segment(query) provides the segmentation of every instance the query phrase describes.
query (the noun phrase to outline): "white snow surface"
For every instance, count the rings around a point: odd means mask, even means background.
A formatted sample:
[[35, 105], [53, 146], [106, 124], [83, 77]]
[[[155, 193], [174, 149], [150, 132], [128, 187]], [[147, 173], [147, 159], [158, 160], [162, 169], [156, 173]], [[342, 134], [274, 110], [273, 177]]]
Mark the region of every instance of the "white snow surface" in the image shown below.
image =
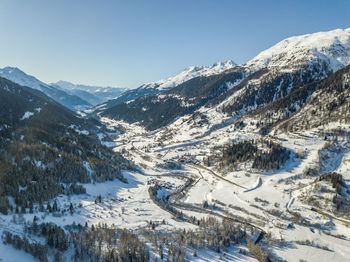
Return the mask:
[[[263, 172], [253, 169], [244, 163], [236, 170], [225, 172], [212, 167], [208, 169], [190, 164], [183, 164], [184, 171], [197, 176], [198, 181], [186, 194], [182, 201], [189, 205], [201, 206], [206, 199], [210, 205], [220, 200], [224, 209], [233, 214], [245, 218], [251, 217], [253, 223], [262, 222], [265, 230], [270, 233], [274, 239], [283, 239], [287, 245], [282, 244], [272, 247], [273, 253], [288, 261], [298, 261], [302, 259], [309, 261], [343, 261], [350, 253], [346, 248], [349, 244], [350, 228], [338, 220], [323, 216], [311, 210], [309, 205], [300, 202], [301, 187], [313, 182], [315, 178], [303, 176], [304, 170], [318, 161], [319, 151], [325, 144], [324, 138], [317, 135], [320, 130], [313, 129], [307, 132], [302, 136], [294, 133], [284, 134], [271, 138], [285, 147], [293, 151], [291, 159], [287, 161], [283, 167], [277, 170]], [[116, 151], [121, 151], [123, 148], [132, 153], [131, 160], [137, 164], [147, 166], [157, 174], [156, 166], [164, 161], [175, 161], [188, 157], [192, 157], [194, 163], [203, 163], [204, 157], [214, 154], [218, 148], [232, 141], [258, 139], [260, 136], [252, 125], [237, 131], [232, 124], [220, 126], [210, 132], [210, 126], [196, 124], [196, 119], [189, 121], [190, 116], [183, 116], [165, 129], [148, 133], [140, 126], [119, 121], [115, 121], [104, 118], [103, 122], [113, 126], [122, 125], [128, 130], [116, 139], [117, 144]], [[349, 181], [350, 154], [344, 145], [345, 150], [341, 162], [337, 164], [325, 162], [328, 167], [326, 171], [334, 170], [343, 175], [345, 180]], [[288, 226], [292, 221], [284, 217], [290, 217], [289, 210], [300, 214], [313, 224], [319, 223], [323, 228], [334, 236], [329, 236], [324, 231], [306, 226], [294, 225], [291, 230]], [[213, 111], [208, 111], [212, 115], [209, 119], [211, 125], [216, 125], [219, 121], [221, 114]], [[244, 188], [233, 185], [227, 181], [219, 179], [212, 174], [209, 169]], [[185, 214], [204, 218], [207, 214], [183, 210]], [[327, 131], [339, 125], [335, 123], [329, 126], [324, 126]], [[280, 211], [282, 216], [270, 214], [271, 210]], [[313, 245], [300, 245], [299, 242], [309, 241]], [[340, 234], [346, 235], [347, 239], [333, 237]], [[305, 156], [302, 158], [295, 157], [295, 153]], [[319, 247], [328, 247], [331, 251], [325, 250]], [[346, 138], [338, 138], [343, 140], [347, 146]], [[157, 192], [162, 196], [166, 191]], [[349, 130], [349, 125], [341, 127]], [[158, 177], [162, 182], [166, 177]], [[161, 140], [166, 133], [167, 139]], [[256, 199], [261, 199], [267, 202], [260, 202]], [[157, 143], [162, 140], [162, 145]]]
[[27, 113], [26, 111], [20, 120], [23, 120], [28, 119], [34, 115], [34, 113], [32, 112], [27, 111]]
[[225, 62], [219, 62], [215, 63], [211, 66], [192, 66], [187, 68], [180, 73], [175, 76], [165, 79], [160, 80], [156, 82], [143, 84], [138, 88], [142, 89], [155, 88], [162, 91], [167, 90], [172, 88], [193, 78], [201, 76], [208, 76], [220, 73], [231, 68], [235, 67], [237, 65], [233, 61], [229, 60]]
[[72, 129], [80, 135], [81, 134], [85, 135], [89, 135], [89, 131], [85, 130], [80, 130], [76, 125], [72, 124], [68, 127], [71, 129]]
[[32, 256], [30, 254], [26, 253], [22, 250], [18, 250], [13, 247], [10, 245], [4, 245], [2, 242], [0, 245], [0, 261], [9, 262], [17, 262], [22, 261], [31, 262], [35, 262], [39, 261], [37, 260]]
[[29, 75], [28, 75], [16, 67], [7, 67], [0, 69], [0, 76], [20, 85], [43, 91], [43, 86], [47, 88], [51, 88], [48, 85], [42, 82], [33, 76]]
[[88, 85], [76, 84], [66, 81], [60, 80], [59, 81], [49, 84], [55, 87], [58, 87], [67, 90], [84, 90], [91, 93], [103, 92], [106, 93], [117, 89], [125, 91], [129, 90], [125, 88], [122, 88], [113, 87], [105, 86], [107, 87], [95, 86]]
[[273, 68], [274, 67], [278, 68], [289, 67], [291, 66], [291, 61], [296, 63], [296, 67], [305, 62], [305, 59], [309, 60], [317, 60], [326, 61], [334, 72], [349, 64], [350, 62], [350, 28], [345, 29], [338, 29], [326, 32], [321, 32], [291, 37], [283, 40], [270, 48], [266, 49], [251, 60], [245, 65], [255, 71], [265, 67]]
[[[117, 180], [85, 185], [88, 194], [68, 196], [61, 195], [57, 199], [60, 207], [68, 208], [71, 202], [75, 208], [74, 216], [67, 214], [61, 217], [36, 213], [23, 215], [27, 221], [32, 221], [34, 215], [40, 217], [42, 222], [53, 222], [61, 226], [75, 222], [83, 225], [86, 221], [90, 224], [104, 223], [132, 229], [147, 227], [148, 221], [166, 221], [166, 225], [160, 225], [158, 229], [168, 231], [178, 229], [196, 229], [195, 225], [175, 220], [170, 214], [151, 201], [148, 190], [154, 181], [167, 186], [158, 192], [159, 198], [182, 187], [184, 181], [178, 178], [176, 173], [192, 175], [198, 180], [180, 201], [193, 206], [201, 206], [205, 199], [210, 204], [220, 201], [222, 209], [242, 218], [250, 218], [252, 224], [258, 224], [274, 238], [284, 240], [281, 245], [277, 244], [271, 248], [275, 254], [288, 261], [298, 261], [302, 259], [309, 261], [345, 261], [350, 254], [349, 242], [350, 229], [340, 221], [328, 218], [310, 210], [308, 206], [299, 200], [302, 185], [307, 185], [313, 182], [314, 178], [302, 176], [303, 171], [317, 161], [319, 151], [326, 142], [323, 138], [313, 134], [318, 130], [312, 130], [301, 136], [293, 133], [280, 135], [274, 138], [287, 148], [299, 153], [304, 152], [305, 157], [301, 159], [293, 158], [280, 169], [267, 172], [260, 172], [244, 165], [238, 169], [225, 173], [212, 167], [204, 169], [201, 164], [203, 157], [214, 153], [215, 149], [233, 140], [244, 140], [257, 139], [260, 135], [252, 129], [235, 130], [232, 124], [214, 130], [204, 137], [198, 135], [207, 131], [207, 127], [192, 125], [186, 121], [181, 125], [183, 117], [176, 121], [166, 132], [170, 135], [174, 131], [179, 131], [160, 145], [157, 141], [162, 135], [161, 131], [149, 133], [140, 126], [106, 118], [101, 119], [108, 127], [113, 128], [122, 125], [127, 131], [114, 137], [116, 144], [114, 150], [128, 152], [128, 158], [141, 168], [142, 173], [122, 172], [129, 183], [125, 184]], [[332, 235], [344, 234], [348, 239], [343, 239], [325, 234], [323, 230], [295, 224], [293, 228], [287, 228], [290, 222], [288, 210], [298, 212], [309, 221], [327, 227]], [[350, 149], [345, 150], [341, 163], [336, 166], [330, 164], [329, 167], [343, 175], [349, 185]], [[173, 170], [161, 167], [169, 161], [176, 161], [191, 154], [199, 165], [183, 164], [183, 169]], [[11, 223], [11, 216], [0, 215], [0, 230], [9, 229], [21, 235], [22, 226]], [[214, 255], [208, 248], [198, 251], [198, 258], [186, 257], [198, 261], [220, 261], [220, 254]], [[296, 241], [309, 241], [319, 246], [327, 246], [331, 251], [300, 244]], [[209, 214], [192, 211], [182, 210], [186, 214], [206, 218]], [[226, 253], [235, 262], [237, 253], [236, 245]], [[241, 256], [237, 261], [253, 261], [251, 256]], [[269, 214], [269, 210], [279, 210], [283, 216]], [[103, 202], [96, 205], [94, 201], [98, 195], [102, 196]], [[226, 181], [213, 176], [210, 169], [226, 179]], [[90, 167], [86, 161], [83, 166], [90, 172]], [[339, 138], [344, 140], [344, 149], [348, 145], [346, 138]], [[265, 201], [265, 203], [257, 202], [257, 198]], [[232, 184], [227, 181], [231, 181], [244, 188]], [[349, 126], [342, 126], [348, 130]], [[188, 128], [184, 128], [187, 122]]]

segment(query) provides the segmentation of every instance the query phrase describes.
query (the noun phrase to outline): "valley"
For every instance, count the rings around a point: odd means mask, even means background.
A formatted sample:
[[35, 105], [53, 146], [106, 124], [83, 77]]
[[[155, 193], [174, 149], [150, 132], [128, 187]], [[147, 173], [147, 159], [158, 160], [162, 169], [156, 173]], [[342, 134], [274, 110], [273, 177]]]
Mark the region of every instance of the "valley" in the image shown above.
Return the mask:
[[[208, 66], [189, 67], [176, 76], [143, 85], [133, 90], [127, 90], [78, 85], [62, 81], [50, 86], [16, 69], [3, 69], [0, 81], [0, 232], [1, 238], [0, 261], [300, 261], [347, 261], [350, 254], [350, 28], [288, 38], [267, 49], [245, 64], [238, 65], [229, 61]], [[78, 97], [82, 88], [89, 89], [96, 97], [83, 93], [95, 106], [81, 107], [75, 103], [60, 103], [48, 90], [56, 87], [68, 96]], [[98, 97], [100, 91], [105, 94]]]
[[[153, 170], [159, 166], [173, 163], [175, 159], [187, 159], [178, 163], [185, 174], [197, 174], [197, 179], [179, 200], [170, 200], [176, 203], [175, 207], [186, 215], [198, 217], [204, 213], [223, 218], [231, 218], [243, 224], [248, 223], [266, 233], [273, 239], [279, 243], [270, 250], [277, 255], [283, 257], [288, 261], [292, 261], [294, 256], [293, 249], [299, 247], [302, 242], [310, 243], [308, 248], [305, 244], [302, 248], [304, 253], [300, 253], [301, 257], [310, 255], [309, 260], [313, 259], [311, 254], [316, 253], [322, 261], [326, 261], [347, 249], [349, 238], [338, 237], [349, 231], [349, 216], [342, 218], [335, 217], [310, 204], [304, 202], [303, 198], [311, 194], [319, 183], [314, 177], [305, 176], [305, 170], [319, 161], [319, 153], [327, 142], [323, 137], [318, 136], [320, 130], [312, 130], [302, 135], [297, 134], [283, 135], [271, 137], [273, 141], [278, 141], [287, 148], [293, 149], [295, 155], [277, 172], [257, 172], [253, 169], [243, 166], [232, 172], [227, 172], [225, 176], [217, 175], [213, 168], [204, 167], [202, 158], [199, 152], [207, 150], [207, 145], [201, 138], [196, 141], [195, 137], [188, 139], [192, 135], [184, 136], [184, 141], [177, 141], [173, 144], [167, 144], [159, 147], [149, 135], [139, 136], [143, 131], [141, 127], [133, 127], [125, 124], [127, 137], [122, 135], [116, 142], [122, 149], [115, 149], [130, 152], [133, 161], [147, 170]], [[346, 182], [350, 179], [348, 171], [349, 134], [337, 138], [339, 143], [344, 144], [344, 155], [336, 167], [331, 165], [334, 163], [322, 163], [325, 167], [325, 172], [336, 172], [342, 174]], [[216, 131], [211, 135], [214, 139], [220, 132], [221, 138], [211, 143], [211, 147], [218, 147], [223, 144], [227, 143], [227, 139], [234, 137], [248, 139], [256, 139], [261, 135], [243, 131], [232, 131], [227, 127]], [[321, 248], [315, 252], [316, 247], [325, 247], [332, 237], [337, 244], [325, 251]], [[122, 125], [123, 123], [115, 122], [108, 119], [102, 119], [110, 125]], [[123, 141], [133, 141], [130, 147], [123, 145]], [[207, 210], [203, 209], [204, 202], [208, 203]], [[289, 245], [290, 250], [288, 255], [288, 248], [282, 245]], [[134, 136], [129, 136], [134, 130]], [[342, 261], [341, 257], [335, 259]], [[196, 209], [198, 214], [193, 213]], [[347, 129], [348, 125], [342, 128]], [[337, 252], [335, 248], [340, 248]]]

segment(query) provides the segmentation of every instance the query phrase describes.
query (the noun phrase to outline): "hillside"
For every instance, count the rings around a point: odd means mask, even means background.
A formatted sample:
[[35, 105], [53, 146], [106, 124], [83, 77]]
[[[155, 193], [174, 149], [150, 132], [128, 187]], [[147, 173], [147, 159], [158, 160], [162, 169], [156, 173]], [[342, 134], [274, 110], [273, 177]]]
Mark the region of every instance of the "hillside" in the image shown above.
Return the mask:
[[106, 109], [112, 108], [113, 106], [137, 99], [138, 97], [150, 95], [156, 95], [167, 91], [187, 81], [201, 76], [205, 77], [217, 74], [232, 68], [236, 65], [233, 61], [229, 60], [225, 62], [218, 62], [210, 66], [192, 66], [187, 68], [178, 74], [172, 77], [154, 82], [144, 84], [137, 88], [127, 91], [115, 99], [113, 99], [96, 107], [96, 112], [100, 112]]
[[[332, 73], [342, 68], [350, 63], [350, 29], [341, 30], [341, 29], [329, 31], [288, 38], [278, 43], [274, 46], [262, 52], [244, 65], [247, 70], [251, 72], [256, 72], [250, 78], [235, 89], [222, 96], [220, 100], [227, 100], [222, 103], [221, 107], [225, 113], [232, 114], [249, 111], [258, 107], [263, 106], [277, 99], [287, 95], [292, 91], [297, 89], [309, 83], [323, 79]], [[236, 96], [237, 91], [239, 91], [239, 96]]]
[[102, 112], [100, 115], [114, 119], [124, 120], [131, 123], [138, 122], [150, 130], [154, 130], [170, 123], [176, 118], [190, 113], [204, 105], [211, 100], [226, 92], [232, 86], [227, 84], [238, 82], [244, 78], [244, 71], [238, 66], [228, 70], [223, 73], [215, 75], [198, 77], [194, 78], [183, 83], [174, 88], [159, 95], [153, 95], [143, 96], [133, 101], [117, 105]]
[[280, 98], [287, 96], [292, 92], [308, 84], [325, 78], [333, 72], [347, 65], [350, 61], [350, 30], [346, 29], [294, 37], [284, 40], [260, 54], [245, 64], [234, 67], [224, 72], [211, 76], [200, 76], [185, 82], [159, 95], [145, 97], [121, 104], [102, 110], [101, 115], [118, 120], [122, 120], [132, 123], [137, 122], [149, 129], [154, 130], [172, 122], [178, 117], [186, 114], [190, 114], [204, 105], [208, 107], [216, 107], [218, 111], [236, 118], [250, 111], [266, 105]]
[[86, 109], [92, 105], [86, 101], [78, 96], [70, 94], [62, 90], [46, 84], [32, 76], [28, 75], [19, 69], [11, 67], [6, 67], [0, 70], [0, 76], [20, 85], [25, 86], [41, 91], [54, 100], [72, 110], [79, 110]]
[[239, 121], [248, 125], [254, 125], [264, 133], [272, 131], [277, 132], [281, 129], [293, 131], [300, 131], [326, 125], [331, 122], [348, 123], [348, 116], [347, 112], [348, 106], [348, 77], [350, 66], [346, 67], [332, 74], [325, 79], [313, 82], [293, 91], [288, 95], [242, 116]]
[[121, 173], [121, 168], [129, 168], [129, 164], [121, 155], [113, 153], [109, 148], [105, 147], [99, 138], [104, 136], [99, 123], [94, 120], [83, 119], [51, 99], [39, 91], [29, 88], [20, 86], [4, 78], [0, 78], [0, 160], [1, 164], [0, 173], [0, 194], [2, 198], [13, 197], [15, 202], [1, 201], [1, 211], [6, 214], [8, 209], [13, 210], [17, 209], [22, 210], [35, 203], [51, 200], [61, 194], [79, 194], [85, 192], [83, 185], [77, 185], [81, 183], [100, 182], [116, 178], [126, 182]]
[[[38, 90], [18, 85], [0, 77], [0, 233], [3, 242], [0, 246], [0, 259], [51, 261], [294, 261], [347, 261], [350, 255], [350, 124], [350, 29], [330, 31], [286, 38], [246, 63], [237, 66], [231, 62], [218, 63], [210, 67], [191, 67], [174, 77], [144, 85], [137, 89], [127, 91], [115, 99], [85, 111], [83, 118], [61, 105]], [[83, 92], [87, 99], [96, 87], [87, 87], [84, 92], [75, 85], [60, 82], [71, 92]]]
[[347, 67], [338, 71], [326, 79], [317, 83], [315, 91], [307, 102], [304, 107], [303, 107], [286, 121], [278, 125], [277, 129], [284, 129], [298, 132], [327, 125], [331, 123], [350, 124], [350, 66]]
[[325, 67], [324, 70], [333, 72], [337, 71], [350, 63], [349, 57], [350, 53], [349, 44], [350, 46], [350, 28], [345, 29], [338, 29], [326, 32], [320, 32], [287, 38], [268, 49], [263, 51], [253, 59], [246, 63], [246, 65], [255, 71], [266, 67], [270, 68], [275, 68], [279, 70], [286, 70], [287, 72], [303, 68], [307, 64], [318, 64], [320, 68]]

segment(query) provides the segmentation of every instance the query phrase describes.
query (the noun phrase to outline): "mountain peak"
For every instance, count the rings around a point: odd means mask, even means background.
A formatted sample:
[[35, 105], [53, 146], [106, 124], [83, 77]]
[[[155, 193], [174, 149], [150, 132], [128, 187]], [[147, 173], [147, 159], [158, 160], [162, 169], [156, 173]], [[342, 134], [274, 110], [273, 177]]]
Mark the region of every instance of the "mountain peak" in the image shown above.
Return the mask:
[[312, 62], [318, 63], [322, 61], [326, 62], [330, 69], [334, 72], [342, 68], [350, 63], [350, 28], [345, 29], [338, 29], [326, 32], [320, 32], [316, 33], [290, 37], [281, 41], [275, 45], [265, 50], [249, 61], [246, 65], [250, 67], [255, 71], [265, 67], [273, 68], [274, 67], [292, 69], [290, 70], [297, 69]]
[[9, 73], [9, 74], [14, 73], [23, 73], [23, 74], [25, 73], [18, 68], [19, 67], [14, 67], [6, 66], [8, 67], [4, 67], [3, 69], [0, 69], [0, 71], [3, 71]]
[[43, 91], [42, 86], [48, 87], [48, 85], [42, 82], [33, 76], [27, 74], [18, 68], [16, 67], [5, 67], [1, 69], [0, 70], [0, 76], [7, 79], [20, 85], [25, 86], [36, 89], [42, 91]]
[[6, 67], [5, 67], [1, 69], [0, 70], [0, 75], [3, 76], [1, 75], [6, 75], [11, 76], [9, 75], [15, 76], [32, 77], [32, 76], [27, 75], [27, 74], [17, 67], [12, 67], [8, 66]]
[[18, 68], [16, 67], [6, 67], [0, 70], [0, 76], [9, 80], [19, 85], [24, 86], [41, 91], [51, 98], [55, 100], [59, 103], [69, 108], [74, 110], [84, 108], [91, 105], [86, 101], [77, 96], [71, 95], [61, 90], [47, 84], [39, 80], [33, 76], [27, 74]]
[[153, 88], [155, 87], [160, 90], [165, 90], [170, 89], [184, 82], [196, 77], [203, 76], [207, 76], [217, 74], [236, 66], [236, 64], [231, 60], [223, 62], [217, 62], [210, 66], [192, 66], [188, 67], [178, 74], [174, 76], [167, 79], [163, 79], [156, 82], [145, 84], [140, 87], [142, 88]]
[[232, 60], [226, 60], [228, 61], [221, 62], [221, 61], [214, 63], [211, 67], [211, 68], [223, 66], [228, 67], [232, 66], [236, 66], [237, 64]]
[[[210, 66], [191, 66], [184, 69], [180, 74], [186, 71], [188, 72], [191, 71], [191, 72], [195, 71], [206, 70], [218, 71], [218, 73], [228, 69], [232, 67], [238, 65], [232, 60], [228, 60], [223, 62], [221, 61], [216, 62]], [[212, 72], [208, 73], [211, 74], [211, 73]]]

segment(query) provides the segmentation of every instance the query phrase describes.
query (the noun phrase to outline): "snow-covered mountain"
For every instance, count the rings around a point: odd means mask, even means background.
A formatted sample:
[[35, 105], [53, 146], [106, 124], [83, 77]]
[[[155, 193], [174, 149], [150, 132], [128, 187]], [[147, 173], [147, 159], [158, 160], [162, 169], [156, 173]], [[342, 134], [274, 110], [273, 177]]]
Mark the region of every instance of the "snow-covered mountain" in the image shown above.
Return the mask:
[[[279, 43], [242, 65], [219, 66], [217, 71], [202, 67], [189, 68], [173, 78], [143, 85], [134, 95], [145, 95], [101, 111], [96, 118], [79, 117], [37, 90], [17, 85], [6, 79], [0, 78], [0, 230], [0, 261], [14, 256], [13, 261], [80, 261], [125, 260], [146, 261], [151, 260], [198, 261], [347, 261], [350, 256], [350, 118], [350, 63], [348, 29], [289, 38]], [[61, 83], [67, 90], [82, 91], [71, 83]], [[87, 87], [83, 92], [93, 92]]]
[[48, 88], [50, 88], [50, 86], [49, 86], [35, 78], [34, 76], [28, 75], [19, 69], [15, 67], [6, 67], [1, 69], [0, 70], [0, 76], [20, 85], [30, 87], [34, 89], [36, 89], [43, 92]]
[[334, 72], [342, 68], [350, 63], [350, 28], [345, 29], [338, 29], [326, 32], [321, 32], [292, 37], [285, 39], [268, 49], [263, 51], [247, 63], [246, 66], [255, 71], [266, 67], [270, 68], [285, 69], [291, 71], [291, 69], [299, 69], [307, 63], [326, 63], [328, 69]]
[[44, 83], [33, 76], [27, 74], [15, 67], [6, 67], [0, 70], [0, 76], [9, 80], [19, 85], [29, 87], [38, 90], [42, 92], [59, 103], [73, 110], [79, 110], [84, 109], [91, 106], [88, 102], [79, 97], [75, 95], [68, 94], [68, 93], [62, 90]]
[[105, 86], [107, 87], [97, 86], [88, 85], [78, 84], [74, 84], [70, 82], [61, 80], [54, 83], [49, 84], [52, 86], [57, 86], [64, 89], [69, 90], [82, 89], [89, 92], [93, 93], [100, 92], [108, 92], [109, 90], [113, 90], [117, 92], [123, 92], [127, 90], [126, 88], [111, 87]]
[[59, 82], [49, 84], [52, 86], [62, 89], [70, 94], [78, 96], [87, 101], [92, 105], [96, 105], [115, 98], [128, 90], [127, 88], [108, 87], [94, 86], [78, 84], [74, 84], [70, 82], [60, 80]]
[[[176, 77], [141, 86], [136, 91], [157, 89], [151, 96], [143, 97], [127, 103], [108, 106], [101, 115], [132, 122], [139, 122], [152, 130], [168, 124], [178, 117], [187, 114], [191, 114], [204, 105], [208, 108], [212, 107], [216, 111], [236, 118], [250, 111], [259, 108], [279, 99], [287, 96], [292, 92], [310, 83], [321, 80], [327, 77], [333, 72], [342, 68], [350, 63], [350, 29], [336, 30], [288, 38], [278, 43], [274, 46], [264, 51], [248, 62], [236, 67], [232, 62], [217, 64], [209, 68], [201, 67], [193, 67], [186, 70]], [[184, 80], [194, 75], [198, 77]], [[160, 94], [160, 90], [165, 90]], [[221, 69], [225, 71], [220, 73]]]
[[236, 87], [230, 90], [223, 96], [221, 100], [225, 100], [220, 108], [226, 113], [230, 114], [243, 113], [265, 105], [289, 94], [293, 91], [307, 84], [326, 78], [332, 73], [346, 66], [350, 63], [350, 28], [348, 29], [339, 29], [326, 32], [322, 32], [287, 38], [268, 49], [262, 52], [242, 66], [246, 71], [249, 78]]
[[[345, 224], [349, 225], [350, 193], [349, 177], [350, 163], [349, 131], [350, 119], [350, 78], [348, 29], [320, 33], [288, 39], [263, 52], [249, 62], [213, 76], [201, 76], [187, 81], [158, 95], [149, 95], [109, 108], [100, 114], [106, 122], [115, 126], [119, 125], [128, 130], [116, 140], [126, 152], [141, 152], [134, 160], [149, 169], [151, 160], [147, 156], [154, 156], [154, 166], [167, 168], [178, 163], [200, 170], [195, 186], [190, 188], [189, 193], [184, 190], [180, 191], [185, 203], [198, 207], [210, 204], [229, 210], [226, 214], [241, 216], [242, 220], [249, 219], [250, 223], [256, 224], [259, 213], [264, 222], [260, 225], [277, 238], [279, 243], [270, 249], [281, 257], [275, 260], [291, 261], [304, 260], [342, 261], [346, 260], [343, 252], [349, 244], [349, 230], [343, 230]], [[157, 186], [155, 192], [162, 201], [166, 187]], [[212, 189], [209, 181], [213, 181], [213, 176], [220, 179]], [[254, 256], [259, 261], [274, 261], [270, 259]], [[166, 166], [158, 164], [160, 159], [168, 161]], [[339, 249], [333, 244], [342, 242], [343, 247]], [[338, 258], [324, 258], [331, 253]], [[333, 233], [342, 231], [341, 238]], [[305, 253], [306, 248], [310, 250], [311, 257]], [[278, 254], [281, 246], [286, 248]], [[315, 252], [321, 252], [314, 257]]]
[[115, 105], [136, 99], [137, 98], [142, 96], [159, 94], [175, 87], [191, 79], [202, 76], [208, 76], [218, 74], [223, 72], [236, 66], [235, 62], [229, 60], [225, 62], [217, 62], [210, 66], [192, 66], [187, 68], [178, 74], [172, 77], [154, 82], [144, 84], [137, 88], [126, 92], [121, 95], [117, 98], [109, 101], [108, 102], [98, 106], [97, 111], [98, 111], [102, 108], [109, 108]]
[[165, 79], [160, 80], [156, 82], [144, 84], [139, 87], [139, 89], [143, 89], [154, 88], [158, 89], [160, 92], [168, 90], [193, 78], [201, 76], [208, 76], [220, 73], [237, 65], [231, 60], [224, 62], [219, 62], [215, 63], [211, 66], [192, 66], [187, 68], [175, 76]]

